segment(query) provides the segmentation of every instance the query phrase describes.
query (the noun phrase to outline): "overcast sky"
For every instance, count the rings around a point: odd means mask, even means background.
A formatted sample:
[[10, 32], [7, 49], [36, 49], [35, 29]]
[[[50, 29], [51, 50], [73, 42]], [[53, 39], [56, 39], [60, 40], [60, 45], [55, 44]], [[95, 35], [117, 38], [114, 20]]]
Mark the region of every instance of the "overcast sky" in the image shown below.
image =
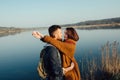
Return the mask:
[[17, 27], [48, 27], [53, 24], [59, 24], [57, 25], [64, 24], [75, 23], [88, 20], [94, 20], [103, 19], [107, 18], [120, 17], [120, 0], [0, 0], [0, 26], [7, 27], [12, 27], [10, 26]]

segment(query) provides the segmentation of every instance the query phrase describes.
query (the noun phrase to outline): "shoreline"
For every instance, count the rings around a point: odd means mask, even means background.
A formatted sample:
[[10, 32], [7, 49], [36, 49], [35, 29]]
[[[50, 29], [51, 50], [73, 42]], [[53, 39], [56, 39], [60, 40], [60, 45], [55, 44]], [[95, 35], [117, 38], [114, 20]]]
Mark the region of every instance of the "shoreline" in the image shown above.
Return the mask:
[[100, 29], [120, 29], [120, 23], [115, 23], [113, 24], [103, 24], [91, 25], [86, 25], [74, 26], [64, 26], [67, 27], [71, 27], [83, 30], [90, 30], [97, 29], [95, 30]]
[[[113, 24], [103, 24], [91, 25], [87, 25], [73, 26], [62, 26], [62, 28], [71, 27], [78, 29], [85, 30], [96, 30], [105, 29], [103, 30], [110, 29], [120, 29], [120, 23], [113, 23], [115, 24], [111, 23]], [[42, 29], [46, 29], [48, 27], [44, 27], [32, 28], [22, 28], [8, 27], [0, 27], [0, 37], [11, 35], [15, 35], [15, 34], [27, 31], [36, 30]]]

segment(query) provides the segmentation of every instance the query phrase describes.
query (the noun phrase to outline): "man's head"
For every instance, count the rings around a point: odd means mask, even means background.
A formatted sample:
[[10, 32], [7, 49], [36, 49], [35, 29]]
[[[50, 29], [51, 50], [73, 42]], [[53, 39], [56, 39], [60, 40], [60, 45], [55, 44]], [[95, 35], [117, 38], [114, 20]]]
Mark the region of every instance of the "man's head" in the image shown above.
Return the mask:
[[48, 31], [50, 36], [56, 39], [61, 40], [62, 39], [62, 35], [61, 26], [57, 25], [53, 25], [49, 27]]

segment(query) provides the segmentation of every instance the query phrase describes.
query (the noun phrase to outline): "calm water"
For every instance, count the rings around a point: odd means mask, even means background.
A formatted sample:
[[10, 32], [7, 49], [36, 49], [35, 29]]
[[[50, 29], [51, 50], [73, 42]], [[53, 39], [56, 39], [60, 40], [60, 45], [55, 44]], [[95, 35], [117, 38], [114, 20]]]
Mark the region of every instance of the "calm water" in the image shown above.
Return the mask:
[[[40, 51], [45, 44], [40, 41], [39, 40], [32, 37], [31, 33], [32, 31], [28, 32], [24, 32], [19, 34], [6, 36], [4, 37], [0, 37], [0, 80], [40, 80], [39, 76], [38, 76], [36, 68], [39, 60], [39, 55]], [[118, 30], [113, 30], [107, 29], [109, 30], [77, 30], [78, 33], [80, 37], [80, 40], [78, 41], [77, 46], [75, 57], [77, 56], [81, 57], [86, 54], [89, 53], [96, 55], [100, 53], [100, 49], [102, 45], [104, 45], [108, 40], [111, 44], [113, 41], [117, 41], [120, 42], [120, 29]], [[45, 34], [47, 34], [47, 30], [38, 30], [41, 32]], [[120, 46], [119, 48], [119, 53], [120, 51]], [[76, 58], [79, 59], [81, 58]]]

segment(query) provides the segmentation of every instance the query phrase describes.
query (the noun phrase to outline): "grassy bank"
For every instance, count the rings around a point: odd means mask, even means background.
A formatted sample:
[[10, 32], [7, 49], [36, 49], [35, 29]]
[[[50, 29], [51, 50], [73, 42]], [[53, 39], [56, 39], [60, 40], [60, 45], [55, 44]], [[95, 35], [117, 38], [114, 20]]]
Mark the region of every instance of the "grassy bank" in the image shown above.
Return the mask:
[[115, 41], [116, 42], [111, 43], [111, 45], [108, 41], [104, 46], [101, 47], [101, 54], [98, 56], [93, 56], [90, 60], [89, 57], [83, 57], [79, 62], [78, 60], [79, 64], [81, 73], [81, 75], [83, 79], [84, 80], [120, 80], [120, 55], [118, 51], [118, 49], [119, 43]]

